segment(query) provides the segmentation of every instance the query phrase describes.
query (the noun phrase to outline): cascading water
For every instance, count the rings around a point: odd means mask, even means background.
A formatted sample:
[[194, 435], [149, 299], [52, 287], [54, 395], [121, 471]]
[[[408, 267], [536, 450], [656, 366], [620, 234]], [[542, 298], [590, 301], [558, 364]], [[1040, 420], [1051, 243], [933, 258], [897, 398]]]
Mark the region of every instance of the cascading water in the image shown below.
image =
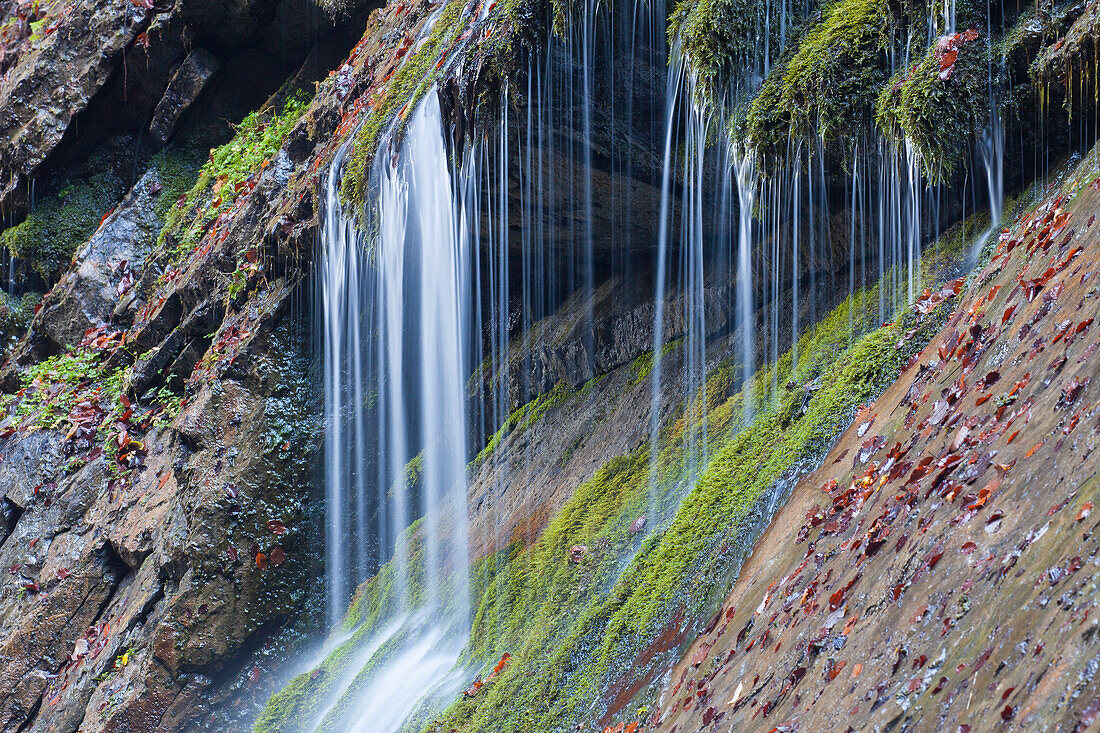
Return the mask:
[[[830, 213], [839, 179], [827, 177], [825, 144], [789, 136], [784, 160], [773, 160], [732, 139], [724, 106], [755, 90], [787, 42], [788, 3], [779, 3], [761, 16], [766, 44], [745, 59], [722, 104], [704, 103], [693, 67], [674, 42], [665, 76], [665, 7], [660, 3], [607, 4], [570, 3], [564, 36], [551, 34], [527, 62], [526, 83], [505, 87], [495, 122], [454, 141], [434, 91], [410, 112], [406, 130], [383, 136], [372, 174], [374, 195], [356, 226], [340, 204], [339, 181], [344, 155], [338, 155], [327, 179], [319, 270], [324, 298], [328, 618], [336, 629], [356, 587], [366, 588], [380, 614], [357, 629], [341, 628], [349, 640], [312, 727], [319, 731], [394, 731], [454, 698], [472, 673], [458, 664], [471, 624], [467, 536], [467, 472], [483, 469], [502, 496], [515, 477], [492, 448], [526, 406], [565, 382], [569, 390], [622, 365], [598, 328], [598, 283], [612, 277], [655, 276], [649, 392], [649, 522], [658, 528], [671, 517], [710, 459], [707, 405], [710, 369], [723, 357], [735, 360], [745, 426], [799, 379], [800, 332], [841, 296], [828, 266], [838, 237]], [[843, 177], [850, 293], [878, 281], [878, 318], [884, 321], [920, 291], [920, 257], [938, 199], [911, 144], [870, 137], [853, 146], [852, 166]], [[659, 446], [671, 412], [685, 417], [683, 466], [660, 466]], [[779, 361], [786, 352], [793, 357], [781, 384], [777, 368], [770, 389], [754, 382], [758, 363]], [[565, 368], [531, 354], [552, 339]], [[655, 228], [639, 225], [646, 197], [659, 207]], [[1004, 155], [993, 146], [987, 160], [991, 201], [1001, 199], [990, 161]], [[483, 511], [496, 534], [505, 515], [492, 501]], [[929, 21], [930, 34], [954, 22], [945, 11]], [[642, 85], [665, 104], [638, 105]], [[570, 329], [555, 332], [551, 319], [564, 309]], [[666, 87], [640, 71], [658, 67]], [[491, 598], [478, 614], [497, 614]]]
[[337, 156], [327, 181], [320, 261], [324, 330], [326, 442], [325, 477], [327, 511], [326, 567], [329, 622], [334, 626], [350, 602], [350, 591], [388, 559], [394, 591], [383, 623], [356, 666], [316, 722], [316, 730], [392, 731], [398, 729], [420, 699], [434, 690], [454, 694], [460, 679], [453, 665], [465, 643], [469, 620], [466, 517], [467, 412], [462, 375], [469, 372], [471, 256], [444, 146], [442, 121], [437, 96], [431, 93], [413, 114], [400, 144], [388, 137], [381, 145], [373, 175], [379, 196], [366, 210], [363, 235], [339, 202], [338, 181], [343, 155]]
[[1004, 131], [999, 111], [995, 102], [996, 97], [991, 94], [990, 124], [979, 141], [978, 149], [985, 173], [989, 202], [989, 229], [976, 241], [971, 253], [971, 261], [976, 263], [989, 239], [997, 233], [1002, 221], [1004, 201]]

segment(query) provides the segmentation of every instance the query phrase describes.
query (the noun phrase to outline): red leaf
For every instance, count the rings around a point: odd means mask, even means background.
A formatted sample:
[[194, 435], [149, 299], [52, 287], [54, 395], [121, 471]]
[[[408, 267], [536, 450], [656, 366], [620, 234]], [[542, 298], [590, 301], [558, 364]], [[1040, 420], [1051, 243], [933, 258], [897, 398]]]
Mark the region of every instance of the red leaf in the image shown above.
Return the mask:
[[288, 529], [286, 524], [278, 520], [269, 520], [267, 523], [268, 530], [277, 536], [281, 536], [287, 533]]
[[281, 565], [286, 560], [286, 554], [281, 546], [275, 545], [270, 552], [270, 558], [271, 564], [277, 567]]
[[266, 570], [268, 563], [268, 557], [263, 553], [261, 552], [256, 554], [255, 559], [255, 563], [257, 567], [261, 570]]
[[1093, 507], [1093, 502], [1087, 500], [1082, 506], [1078, 513], [1076, 517], [1076, 521], [1082, 521], [1088, 518], [1090, 514]]

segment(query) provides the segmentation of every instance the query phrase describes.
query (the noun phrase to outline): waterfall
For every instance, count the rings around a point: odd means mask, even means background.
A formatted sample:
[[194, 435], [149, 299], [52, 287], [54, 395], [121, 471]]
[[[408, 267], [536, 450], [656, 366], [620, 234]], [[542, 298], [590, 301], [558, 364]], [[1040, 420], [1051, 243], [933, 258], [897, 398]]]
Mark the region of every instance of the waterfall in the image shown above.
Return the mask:
[[751, 389], [751, 378], [755, 368], [755, 357], [756, 343], [754, 331], [755, 315], [752, 263], [753, 249], [752, 215], [755, 193], [755, 179], [754, 164], [751, 156], [740, 153], [734, 156], [739, 216], [736, 283], [736, 315], [740, 346], [741, 374], [744, 404], [744, 423], [751, 421], [754, 409], [753, 395]]
[[466, 517], [467, 408], [462, 375], [469, 373], [471, 252], [463, 219], [462, 184], [453, 185], [443, 138], [443, 127], [437, 94], [430, 93], [412, 115], [401, 143], [388, 136], [382, 143], [371, 175], [378, 194], [365, 211], [366, 226], [358, 230], [339, 200], [339, 175], [345, 155], [338, 155], [327, 177], [319, 272], [323, 309], [325, 404], [326, 583], [329, 622], [333, 627], [348, 607], [351, 590], [390, 559], [394, 589], [385, 621], [359, 666], [369, 669], [376, 655], [385, 655], [376, 673], [349, 676], [332, 705], [320, 715], [315, 730], [396, 731], [422, 697], [442, 685], [452, 695], [461, 676], [451, 672], [468, 635], [470, 609]]
[[[512, 549], [536, 510], [514, 491], [535, 461], [536, 440], [505, 444], [549, 394], [587, 389], [609, 372], [652, 360], [640, 401], [648, 404], [649, 489], [646, 528], [666, 527], [714, 454], [712, 447], [813, 379], [801, 333], [845, 295], [878, 284], [878, 320], [886, 321], [921, 291], [920, 260], [938, 199], [912, 144], [869, 134], [852, 143], [851, 169], [827, 180], [823, 141], [787, 137], [783, 159], [767, 158], [730, 134], [738, 95], [752, 94], [780, 54], [796, 14], [783, 0], [757, 20], [768, 43], [749, 51], [723, 99], [704, 101], [699, 78], [676, 40], [666, 47], [664, 3], [610, 4], [587, 0], [567, 5], [563, 34], [550, 33], [526, 61], [527, 79], [505, 82], [494, 120], [465, 120], [458, 140], [434, 90], [383, 135], [371, 172], [371, 197], [362, 212], [345, 212], [338, 189], [348, 150], [339, 151], [325, 180], [323, 226], [318, 253], [324, 369], [327, 617], [341, 648], [318, 686], [321, 709], [312, 712], [312, 731], [398, 731], [454, 700], [487, 660], [467, 658], [472, 612], [468, 559], [482, 560], [477, 583], [491, 583], [500, 549]], [[707, 411], [715, 366], [730, 375], [720, 389], [742, 393], [740, 422], [713, 421]], [[990, 200], [1000, 202], [1003, 136], [996, 127], [986, 155]], [[617, 297], [627, 305], [631, 343], [601, 325]], [[683, 419], [682, 446], [674, 465], [663, 465], [664, 431]], [[652, 296], [652, 329], [637, 348], [638, 319]], [[789, 353], [790, 365], [771, 370], [771, 387], [755, 380], [758, 363], [778, 364]], [[477, 617], [492, 625], [499, 598], [482, 595]], [[830, 267], [847, 234], [848, 272]], [[839, 179], [848, 218], [832, 223]], [[871, 318], [852, 310], [848, 319], [852, 338]], [[472, 23], [492, 22], [484, 8]], [[467, 499], [479, 501], [468, 518]]]
[[996, 101], [996, 97], [991, 93], [990, 123], [978, 143], [978, 149], [985, 174], [989, 204], [990, 221], [988, 229], [976, 241], [972, 249], [970, 257], [972, 265], [977, 262], [985, 245], [997, 232], [1002, 222], [1004, 199], [1004, 134], [1003, 125]]

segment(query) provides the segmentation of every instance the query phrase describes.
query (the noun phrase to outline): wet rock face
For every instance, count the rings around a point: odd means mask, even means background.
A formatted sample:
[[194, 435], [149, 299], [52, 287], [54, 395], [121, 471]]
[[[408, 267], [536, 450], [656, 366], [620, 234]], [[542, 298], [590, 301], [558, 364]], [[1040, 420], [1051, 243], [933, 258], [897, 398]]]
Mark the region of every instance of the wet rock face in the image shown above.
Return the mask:
[[[193, 110], [206, 121], [240, 117], [261, 104], [288, 77], [292, 75], [321, 37], [338, 34], [321, 9], [308, 0], [249, 0], [245, 2], [177, 0], [147, 8], [138, 3], [109, 0], [82, 0], [52, 9], [44, 18], [49, 31], [41, 33], [8, 55], [15, 63], [0, 81], [0, 208], [18, 213], [27, 209], [32, 179], [40, 189], [44, 181], [74, 166], [103, 140], [120, 134], [153, 136], [153, 143], [163, 145]], [[364, 3], [353, 3], [345, 25], [353, 31], [362, 28]], [[236, 92], [226, 96], [217, 72], [224, 68]], [[203, 96], [208, 104], [194, 104]]]
[[16, 191], [59, 143], [75, 114], [82, 110], [108, 79], [118, 56], [137, 36], [145, 19], [145, 11], [130, 3], [120, 3], [109, 0], [84, 0], [73, 5], [65, 21], [34, 50], [24, 55], [4, 79], [0, 91], [0, 139], [5, 140], [0, 155], [0, 204], [7, 204]]
[[905, 730], [1091, 729], [1099, 718], [1094, 612], [1100, 596], [1096, 566], [1100, 548], [1095, 504], [1100, 501], [1094, 446], [1097, 434], [1095, 292], [1100, 196], [1088, 182], [1099, 172], [1093, 159], [1087, 159], [1077, 180], [1065, 186], [1077, 199], [1050, 198], [995, 243], [996, 253], [962, 292], [946, 327], [875, 403], [861, 411], [815, 472], [799, 483], [753, 552], [730, 594], [679, 663], [668, 672], [650, 721], [654, 730], [751, 729], [762, 724], [790, 730], [892, 729]]
[[[301, 316], [287, 307], [304, 275], [297, 245], [312, 240], [308, 160], [337, 124], [321, 111], [295, 132], [273, 165], [266, 167], [249, 205], [210, 257], [176, 280], [152, 315], [135, 329], [135, 344], [157, 346], [131, 371], [136, 352], [120, 349], [102, 358], [127, 376], [135, 414], [172, 375], [177, 392], [190, 379], [186, 405], [174, 421], [129, 428], [143, 446], [140, 465], [121, 465], [109, 451], [78, 449], [63, 431], [38, 430], [7, 420], [0, 435], [0, 559], [5, 570], [0, 588], [0, 731], [247, 730], [250, 708], [269, 694], [280, 646], [298, 641], [321, 577], [312, 506], [318, 442], [317, 413]], [[21, 387], [20, 369], [81, 342], [89, 328], [124, 329], [157, 292], [167, 257], [154, 249], [161, 227], [166, 179], [151, 169], [81, 247], [70, 269], [47, 297], [3, 376], [11, 392]], [[140, 124], [145, 125], [168, 85], [177, 96], [153, 122], [163, 132], [233, 107], [222, 74], [207, 74], [218, 62], [196, 54], [208, 67], [188, 70], [160, 89], [145, 76]], [[213, 16], [179, 14], [175, 8], [157, 14], [145, 28], [150, 44], [131, 45], [128, 54], [165, 54], [165, 72], [176, 69], [172, 47]], [[227, 317], [247, 336], [234, 355], [192, 380], [196, 368]], [[265, 254], [265, 274], [231, 299], [227, 288], [240, 251], [252, 247]], [[275, 17], [250, 5], [240, 12], [254, 34], [267, 27]], [[288, 71], [299, 88], [323, 72], [315, 63]], [[249, 69], [240, 53], [228, 63], [236, 80]], [[105, 126], [69, 126], [94, 142]], [[216, 104], [195, 103], [202, 82]], [[222, 27], [235, 45], [248, 41], [247, 33], [232, 39], [236, 24]], [[283, 74], [282, 66], [267, 66], [259, 78]], [[96, 104], [109, 105], [117, 87], [110, 87]], [[65, 154], [52, 154], [48, 166], [64, 166]], [[265, 95], [261, 80], [243, 96]], [[251, 53], [249, 64], [263, 64], [264, 54]], [[215, 43], [217, 53], [231, 53], [232, 46]], [[45, 70], [25, 70], [41, 83]], [[331, 38], [319, 58], [334, 54]], [[264, 39], [278, 45], [280, 35], [272, 31]], [[287, 49], [290, 64], [302, 48]]]
[[0, 448], [0, 478], [8, 491], [0, 528], [0, 560], [6, 570], [0, 592], [0, 731], [33, 731], [187, 729], [205, 720], [219, 730], [230, 730], [208, 692], [215, 678], [240, 674], [241, 650], [301, 612], [311, 594], [317, 559], [307, 540], [315, 531], [305, 517], [317, 448], [316, 410], [308, 383], [309, 369], [291, 330], [283, 326], [256, 348], [248, 370], [237, 377], [204, 385], [172, 424], [153, 428], [145, 437], [145, 465], [132, 473], [120, 470], [113, 460], [101, 454], [73, 473], [60, 465], [68, 444], [62, 435], [48, 431], [12, 434]]
[[45, 298], [31, 325], [32, 339], [47, 339], [55, 350], [79, 344], [86, 330], [108, 324], [121, 298], [127, 295], [153, 247], [161, 224], [155, 207], [163, 190], [163, 185], [155, 169], [151, 169], [133, 188], [116, 210], [109, 216], [78, 253], [70, 270]]
[[155, 110], [148, 130], [162, 146], [167, 142], [180, 118], [196, 100], [208, 81], [216, 72], [220, 66], [219, 60], [210, 52], [200, 48], [193, 51], [189, 54], [172, 77], [162, 97]]

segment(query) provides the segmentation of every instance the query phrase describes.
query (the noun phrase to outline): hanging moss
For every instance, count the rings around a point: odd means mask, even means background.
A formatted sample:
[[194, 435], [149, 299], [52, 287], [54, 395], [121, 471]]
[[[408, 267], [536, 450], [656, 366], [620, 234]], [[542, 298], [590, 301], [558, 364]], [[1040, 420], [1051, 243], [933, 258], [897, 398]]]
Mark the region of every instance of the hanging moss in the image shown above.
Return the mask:
[[976, 136], [989, 120], [989, 81], [988, 45], [982, 37], [962, 44], [958, 49], [956, 60], [947, 79], [941, 78], [941, 56], [934, 46], [928, 49], [921, 60], [907, 70], [899, 71], [881, 93], [876, 104], [876, 121], [882, 132], [899, 146], [909, 143], [919, 158], [926, 174], [932, 181], [941, 181], [953, 173], [966, 156]]
[[669, 20], [669, 36], [674, 42], [677, 38], [691, 70], [696, 76], [697, 88], [708, 102], [719, 102], [732, 93], [733, 99], [726, 99], [732, 105], [756, 83], [756, 77], [764, 72], [762, 65], [766, 50], [772, 58], [777, 57], [782, 45], [798, 32], [802, 3], [784, 14], [783, 2], [762, 3], [745, 0], [680, 0]]
[[825, 10], [822, 21], [809, 30], [787, 63], [773, 70], [760, 93], [750, 106], [746, 136], [754, 149], [779, 153], [778, 148], [791, 136], [797, 140], [816, 132], [829, 142], [856, 135], [872, 123], [875, 97], [887, 78], [892, 35], [898, 24], [896, 11], [887, 0], [840, 0]]
[[790, 136], [793, 122], [791, 112], [783, 103], [786, 60], [772, 71], [764, 80], [759, 91], [743, 115], [734, 121], [734, 131], [739, 137], [743, 137], [751, 150], [764, 157], [783, 156]]

